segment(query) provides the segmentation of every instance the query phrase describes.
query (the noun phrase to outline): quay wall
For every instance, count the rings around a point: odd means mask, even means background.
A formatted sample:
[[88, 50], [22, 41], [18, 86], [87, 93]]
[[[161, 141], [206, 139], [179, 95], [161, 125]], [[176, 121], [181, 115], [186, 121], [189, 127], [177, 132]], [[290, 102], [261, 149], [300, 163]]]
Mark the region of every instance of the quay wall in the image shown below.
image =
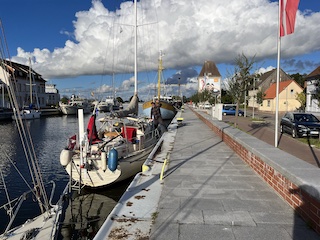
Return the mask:
[[190, 107], [193, 112], [213, 131], [236, 153], [286, 202], [306, 221], [310, 227], [320, 234], [320, 169], [300, 159], [262, 141], [244, 132], [216, 119], [204, 112], [198, 111]]

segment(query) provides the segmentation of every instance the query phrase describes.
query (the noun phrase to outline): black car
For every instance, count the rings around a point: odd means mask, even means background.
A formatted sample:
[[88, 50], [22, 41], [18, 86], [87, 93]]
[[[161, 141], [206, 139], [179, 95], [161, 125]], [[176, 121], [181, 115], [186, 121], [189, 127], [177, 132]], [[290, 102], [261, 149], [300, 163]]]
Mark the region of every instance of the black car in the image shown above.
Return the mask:
[[281, 133], [285, 133], [286, 132], [291, 134], [293, 138], [299, 137], [318, 136], [319, 136], [320, 128], [320, 122], [317, 117], [312, 114], [308, 113], [291, 112], [287, 112], [281, 120], [280, 125], [280, 129]]

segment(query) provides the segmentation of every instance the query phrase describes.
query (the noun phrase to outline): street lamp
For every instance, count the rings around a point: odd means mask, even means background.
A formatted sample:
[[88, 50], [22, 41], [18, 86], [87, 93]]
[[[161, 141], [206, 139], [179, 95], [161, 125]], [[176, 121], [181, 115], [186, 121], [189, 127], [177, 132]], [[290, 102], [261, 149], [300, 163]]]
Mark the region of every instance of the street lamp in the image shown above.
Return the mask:
[[246, 96], [247, 94], [245, 90], [245, 94], [244, 98], [245, 96], [244, 101], [244, 117], [246, 117]]
[[252, 119], [254, 119], [254, 114], [255, 100], [256, 96], [255, 83], [255, 77], [253, 80], [253, 89], [254, 93], [253, 98], [253, 106], [252, 115]]
[[286, 87], [286, 112], [288, 112], [288, 87]]

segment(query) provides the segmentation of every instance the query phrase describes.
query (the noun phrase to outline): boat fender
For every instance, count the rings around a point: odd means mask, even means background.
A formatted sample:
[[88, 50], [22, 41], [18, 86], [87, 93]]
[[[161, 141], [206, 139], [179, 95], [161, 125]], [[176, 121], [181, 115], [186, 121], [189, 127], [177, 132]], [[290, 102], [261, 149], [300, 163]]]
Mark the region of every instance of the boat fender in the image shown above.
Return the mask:
[[60, 154], [60, 164], [65, 167], [66, 166], [69, 164], [72, 159], [73, 153], [73, 152], [67, 149], [63, 149]]
[[103, 151], [101, 153], [101, 169], [104, 171], [106, 171], [107, 167], [107, 160], [106, 153], [107, 152]]
[[108, 167], [110, 171], [115, 171], [117, 169], [118, 161], [118, 153], [116, 149], [112, 148], [109, 152], [108, 159]]

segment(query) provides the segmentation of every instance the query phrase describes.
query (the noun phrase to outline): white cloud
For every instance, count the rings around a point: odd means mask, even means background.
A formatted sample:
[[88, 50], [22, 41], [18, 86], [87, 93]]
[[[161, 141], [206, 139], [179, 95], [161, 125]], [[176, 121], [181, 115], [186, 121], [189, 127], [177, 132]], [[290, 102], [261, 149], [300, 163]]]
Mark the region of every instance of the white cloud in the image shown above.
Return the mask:
[[264, 74], [262, 73], [268, 72], [276, 68], [272, 66], [268, 66], [267, 68], [262, 68], [264, 67], [259, 68], [255, 73], [260, 74]]
[[[189, 0], [140, 0], [138, 4], [138, 23], [142, 25], [138, 28], [139, 36], [138, 42], [139, 52], [139, 70], [153, 70], [157, 69], [158, 52], [161, 48], [166, 54], [165, 64], [166, 68], [181, 69], [203, 64], [204, 60], [211, 60], [217, 63], [232, 63], [237, 55], [242, 52], [250, 57], [256, 54], [256, 60], [260, 60], [275, 57], [277, 52], [277, 20], [278, 8], [277, 3], [264, 0]], [[127, 26], [133, 23], [133, 3], [130, 1], [122, 3], [119, 10], [112, 12], [105, 8], [101, 1], [94, 0], [89, 10], [76, 13], [73, 32], [65, 32], [68, 36], [73, 36], [74, 41], [68, 40], [63, 48], [57, 48], [51, 52], [47, 49], [36, 49], [32, 52], [26, 52], [19, 47], [17, 55], [12, 60], [27, 64], [29, 56], [34, 60], [33, 67], [47, 79], [72, 77], [80, 75], [93, 75], [110, 74], [114, 72], [131, 72], [133, 65], [133, 26]], [[298, 12], [296, 23], [296, 30], [294, 34], [282, 38], [282, 58], [288, 58], [315, 51], [320, 50], [320, 41], [318, 41], [320, 16], [319, 12], [311, 14]], [[122, 91], [131, 85], [130, 79], [124, 83]]]

